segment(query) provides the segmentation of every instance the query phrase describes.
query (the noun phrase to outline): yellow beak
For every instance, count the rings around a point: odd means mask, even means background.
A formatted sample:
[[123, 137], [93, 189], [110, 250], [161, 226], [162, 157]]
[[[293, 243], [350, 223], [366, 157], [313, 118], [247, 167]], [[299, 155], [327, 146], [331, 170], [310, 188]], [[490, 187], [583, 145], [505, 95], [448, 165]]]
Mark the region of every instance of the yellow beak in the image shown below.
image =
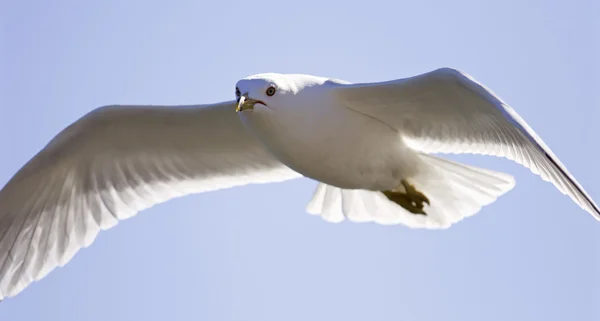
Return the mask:
[[242, 95], [237, 103], [236, 112], [240, 112], [246, 110], [251, 110], [253, 109], [255, 104], [258, 103], [264, 104], [262, 101], [249, 98], [246, 95]]
[[243, 96], [241, 96], [236, 107], [236, 113], [241, 111], [243, 110], [243, 106], [245, 102], [245, 97]]
[[241, 96], [239, 100], [236, 108], [236, 112], [244, 111], [245, 110], [249, 109], [253, 109], [255, 102], [254, 100], [246, 98], [246, 96]]

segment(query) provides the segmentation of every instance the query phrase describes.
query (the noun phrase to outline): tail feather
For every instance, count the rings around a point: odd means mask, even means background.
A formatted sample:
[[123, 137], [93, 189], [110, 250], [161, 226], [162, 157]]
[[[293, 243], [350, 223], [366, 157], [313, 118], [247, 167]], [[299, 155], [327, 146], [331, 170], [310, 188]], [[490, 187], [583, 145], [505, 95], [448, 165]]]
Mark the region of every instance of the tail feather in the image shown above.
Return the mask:
[[313, 197], [307, 206], [307, 210], [310, 214], [319, 215], [328, 222], [340, 222], [347, 219], [353, 222], [373, 222], [386, 225], [395, 224], [401, 224], [414, 228], [429, 228], [433, 229], [446, 228], [463, 219], [479, 212], [483, 206], [490, 204], [515, 186], [515, 181], [511, 175], [458, 163], [428, 155], [422, 155], [424, 161], [430, 165], [430, 172], [408, 179], [417, 189], [429, 198], [430, 205], [426, 204], [424, 210], [428, 215], [415, 215], [393, 202], [388, 200], [381, 192], [364, 190], [352, 190], [342, 189], [322, 183], [318, 185]]

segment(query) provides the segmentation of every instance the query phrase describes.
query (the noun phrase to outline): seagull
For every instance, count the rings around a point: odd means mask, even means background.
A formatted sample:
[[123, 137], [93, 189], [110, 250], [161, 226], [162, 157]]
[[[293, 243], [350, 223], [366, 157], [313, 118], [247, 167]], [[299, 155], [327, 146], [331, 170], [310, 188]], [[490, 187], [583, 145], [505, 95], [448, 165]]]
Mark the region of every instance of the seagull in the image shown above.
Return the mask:
[[56, 267], [63, 266], [81, 249], [92, 244], [100, 230], [105, 230], [149, 207], [181, 196], [250, 184], [274, 183], [305, 177], [319, 182], [306, 211], [329, 222], [373, 222], [379, 224], [400, 224], [412, 228], [444, 229], [478, 212], [515, 186], [514, 176], [448, 160], [432, 155], [440, 153], [468, 153], [504, 157], [524, 166], [553, 185], [599, 221], [600, 209], [543, 141], [512, 108], [466, 73], [450, 68], [441, 68], [411, 77], [382, 82], [356, 83], [311, 75], [266, 73], [245, 77], [235, 84], [235, 100], [211, 104], [174, 106], [110, 105], [94, 109], [61, 131], [11, 178], [0, 191], [0, 300], [17, 295], [33, 282], [43, 278]]

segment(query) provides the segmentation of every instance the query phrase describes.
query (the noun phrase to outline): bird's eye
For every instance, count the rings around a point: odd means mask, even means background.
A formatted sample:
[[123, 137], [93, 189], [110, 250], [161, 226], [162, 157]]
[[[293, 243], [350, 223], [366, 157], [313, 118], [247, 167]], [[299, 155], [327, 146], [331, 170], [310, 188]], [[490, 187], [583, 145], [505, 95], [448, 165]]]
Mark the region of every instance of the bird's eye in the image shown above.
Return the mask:
[[235, 90], [235, 94], [238, 99], [241, 95], [241, 93], [239, 89], [239, 88], [236, 88]]
[[276, 92], [276, 88], [274, 86], [270, 86], [266, 91], [267, 96], [273, 96]]

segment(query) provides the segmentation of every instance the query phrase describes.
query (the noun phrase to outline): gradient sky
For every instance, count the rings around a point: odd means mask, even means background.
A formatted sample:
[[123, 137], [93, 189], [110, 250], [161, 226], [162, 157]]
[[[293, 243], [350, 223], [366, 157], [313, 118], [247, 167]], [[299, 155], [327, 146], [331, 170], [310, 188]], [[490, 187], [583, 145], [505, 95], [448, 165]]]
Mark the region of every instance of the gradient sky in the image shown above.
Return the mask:
[[[0, 321], [243, 320], [375, 320], [600, 321], [600, 223], [549, 184], [509, 160], [469, 155], [452, 158], [515, 175], [516, 188], [476, 215], [444, 231], [413, 230], [405, 227], [350, 223], [332, 224], [304, 212], [317, 183], [305, 179], [270, 185], [255, 185], [180, 198], [154, 207], [100, 234], [93, 245], [79, 252], [72, 261], [19, 294], [0, 303]], [[177, 104], [208, 103], [232, 99], [237, 79], [260, 71], [306, 73], [360, 82], [402, 78], [446, 66], [465, 70], [508, 102], [533, 127], [592, 196], [600, 203], [600, 174], [597, 170], [600, 105], [600, 6], [597, 0], [565, 1], [481, 0], [365, 1], [358, 6], [342, 1], [128, 1], [0, 1], [0, 187], [61, 129], [95, 107], [108, 104]]]

